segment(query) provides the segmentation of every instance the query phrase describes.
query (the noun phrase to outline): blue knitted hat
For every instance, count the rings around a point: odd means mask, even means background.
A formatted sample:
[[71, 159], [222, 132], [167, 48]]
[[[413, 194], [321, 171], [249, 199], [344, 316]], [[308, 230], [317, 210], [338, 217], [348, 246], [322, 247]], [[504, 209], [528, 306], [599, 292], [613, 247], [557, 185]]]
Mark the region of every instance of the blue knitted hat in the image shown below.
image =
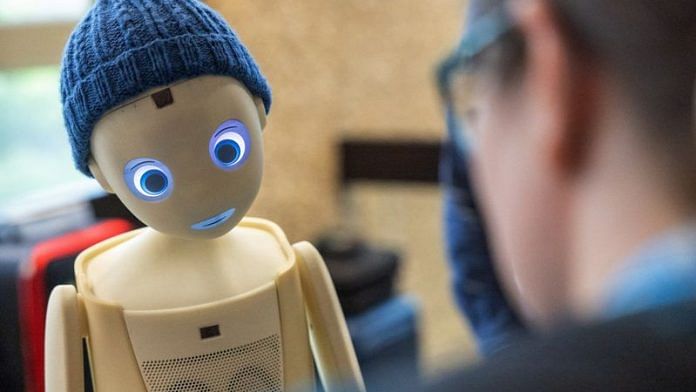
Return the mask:
[[254, 60], [235, 33], [220, 15], [198, 0], [98, 0], [71, 34], [64, 52], [61, 74], [61, 98], [63, 105], [63, 113], [76, 167], [87, 176], [91, 176], [87, 165], [90, 154], [90, 139], [94, 125], [106, 112], [152, 88], [204, 75], [220, 75], [233, 77], [243, 83], [253, 95], [262, 99], [268, 113], [271, 103], [271, 90]]

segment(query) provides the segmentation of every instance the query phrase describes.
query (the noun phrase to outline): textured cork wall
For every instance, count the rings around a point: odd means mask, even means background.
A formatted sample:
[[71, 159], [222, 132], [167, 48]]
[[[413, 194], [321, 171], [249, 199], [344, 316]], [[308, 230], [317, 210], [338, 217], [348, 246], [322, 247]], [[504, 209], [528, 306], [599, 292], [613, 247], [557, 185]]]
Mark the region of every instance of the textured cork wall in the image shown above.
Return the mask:
[[274, 102], [266, 133], [266, 173], [261, 193], [251, 214], [270, 218], [281, 224], [292, 240], [312, 238], [326, 228], [335, 226], [339, 217], [335, 145], [343, 135], [385, 138], [439, 138], [443, 125], [432, 80], [432, 66], [453, 45], [461, 24], [461, 0], [312, 0], [292, 1], [270, 0], [213, 0], [208, 3], [220, 11], [237, 31], [259, 63], [274, 88]]
[[472, 340], [452, 300], [443, 249], [440, 213], [442, 196], [435, 186], [357, 185], [339, 198], [336, 147], [342, 137], [428, 139], [441, 138], [444, 125], [433, 80], [433, 66], [453, 46], [460, 29], [462, 10], [462, 0], [214, 0], [208, 2], [222, 12], [250, 49], [274, 88], [274, 102], [266, 132], [266, 173], [261, 194], [251, 213], [277, 221], [292, 240], [312, 239], [322, 231], [350, 220], [353, 228], [374, 243], [400, 249], [403, 257], [399, 280], [400, 291], [416, 297], [421, 305], [419, 330], [422, 368], [428, 375], [438, 374], [462, 361], [470, 361], [473, 356]]

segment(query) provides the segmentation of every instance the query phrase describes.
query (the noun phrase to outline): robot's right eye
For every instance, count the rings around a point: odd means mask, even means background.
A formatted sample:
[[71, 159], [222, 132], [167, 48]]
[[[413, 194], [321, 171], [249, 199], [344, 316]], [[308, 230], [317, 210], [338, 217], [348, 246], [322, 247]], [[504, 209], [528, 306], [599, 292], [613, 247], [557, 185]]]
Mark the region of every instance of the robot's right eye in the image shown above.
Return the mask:
[[146, 158], [139, 158], [129, 161], [126, 165], [124, 171], [124, 177], [125, 181], [132, 193], [142, 200], [149, 202], [157, 202], [165, 199], [170, 195], [174, 185], [172, 175], [169, 169], [161, 162], [154, 159]]

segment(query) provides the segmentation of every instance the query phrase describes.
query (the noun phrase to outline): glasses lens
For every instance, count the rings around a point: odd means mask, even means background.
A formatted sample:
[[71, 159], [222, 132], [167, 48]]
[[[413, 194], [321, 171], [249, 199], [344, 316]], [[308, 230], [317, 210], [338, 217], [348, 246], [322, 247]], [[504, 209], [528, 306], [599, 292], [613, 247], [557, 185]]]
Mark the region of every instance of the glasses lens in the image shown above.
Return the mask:
[[477, 143], [477, 110], [476, 105], [475, 74], [462, 69], [454, 71], [449, 78], [449, 84], [448, 88], [450, 101], [450, 107], [453, 115], [453, 119], [455, 128], [454, 131], [460, 133], [456, 137], [462, 141], [467, 149], [475, 147]]
[[462, 141], [457, 144], [465, 144], [467, 149], [475, 148], [477, 142], [479, 129], [478, 120], [480, 111], [476, 108], [481, 98], [482, 89], [478, 88], [480, 64], [476, 61], [476, 57], [498, 40], [514, 26], [502, 1], [486, 12], [479, 15], [470, 21], [465, 34], [455, 52], [442, 63], [439, 76], [440, 87], [445, 89], [444, 93], [449, 102], [450, 127], [458, 129], [451, 130], [454, 138]]

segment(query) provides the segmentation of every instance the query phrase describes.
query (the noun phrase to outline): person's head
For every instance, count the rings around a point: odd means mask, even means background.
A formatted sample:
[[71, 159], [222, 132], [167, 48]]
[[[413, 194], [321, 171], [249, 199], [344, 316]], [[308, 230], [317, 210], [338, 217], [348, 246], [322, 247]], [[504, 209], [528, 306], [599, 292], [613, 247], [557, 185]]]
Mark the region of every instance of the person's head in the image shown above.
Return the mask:
[[[626, 217], [617, 211], [639, 211], [643, 202], [647, 219], [651, 219], [649, 210], [659, 203], [670, 204], [673, 210], [693, 212], [696, 201], [696, 138], [693, 101], [696, 72], [696, 3], [691, 0], [470, 0], [475, 6], [463, 43], [447, 64], [456, 70], [448, 74], [448, 94], [468, 136], [472, 169], [502, 271], [510, 287], [514, 286], [527, 317], [543, 322], [568, 311], [574, 275], [578, 272], [578, 263], [591, 253], [578, 247], [624, 241], [621, 232], [607, 233], [599, 222]], [[599, 250], [597, 245], [592, 255], [598, 258], [628, 256]], [[640, 220], [623, 222], [628, 227]], [[639, 232], [641, 228], [625, 227]], [[641, 234], [650, 234], [646, 227]]]
[[105, 190], [115, 193], [131, 212], [147, 225], [161, 232], [187, 238], [215, 238], [236, 226], [250, 207], [259, 190], [263, 168], [263, 143], [261, 134], [271, 102], [270, 88], [250, 54], [221, 16], [197, 0], [156, 0], [144, 2], [138, 6], [123, 0], [99, 0], [71, 35], [63, 58], [61, 90], [65, 120], [76, 166], [86, 175], [95, 177]]

